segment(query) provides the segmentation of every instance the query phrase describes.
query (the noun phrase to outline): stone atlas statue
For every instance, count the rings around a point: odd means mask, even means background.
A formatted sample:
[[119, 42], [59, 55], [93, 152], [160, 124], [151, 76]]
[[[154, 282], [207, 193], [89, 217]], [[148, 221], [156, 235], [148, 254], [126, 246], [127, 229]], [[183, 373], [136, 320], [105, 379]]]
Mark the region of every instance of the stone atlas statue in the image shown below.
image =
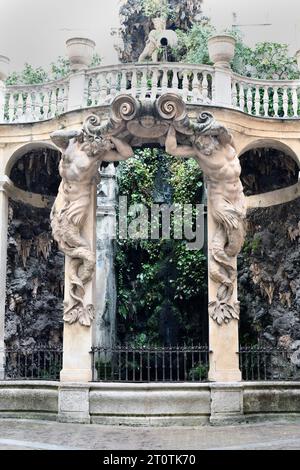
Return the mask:
[[118, 95], [111, 105], [111, 115], [108, 121], [102, 124], [100, 116], [93, 114], [87, 118], [81, 131], [56, 131], [51, 136], [51, 140], [63, 151], [59, 169], [62, 180], [51, 214], [51, 222], [54, 238], [58, 243], [60, 248], [70, 259], [68, 274], [69, 291], [66, 296], [64, 320], [69, 323], [78, 322], [83, 325], [90, 326], [94, 315], [94, 305], [85, 305], [85, 285], [92, 280], [95, 269], [95, 254], [82, 233], [90, 209], [92, 189], [98, 178], [98, 167], [101, 161], [114, 161], [125, 160], [133, 155], [133, 149], [145, 144], [156, 144], [165, 147], [167, 152], [176, 157], [183, 158], [193, 157], [197, 161], [204, 173], [208, 184], [208, 197], [211, 214], [216, 227], [210, 243], [209, 275], [217, 286], [216, 298], [209, 303], [209, 314], [218, 324], [239, 318], [239, 305], [234, 296], [234, 287], [237, 275], [236, 257], [240, 250], [244, 239], [245, 200], [240, 179], [241, 168], [231, 137], [226, 128], [216, 122], [210, 113], [203, 112], [195, 122], [189, 118], [183, 100], [176, 94], [168, 93], [155, 100], [149, 98], [138, 100], [128, 95]]

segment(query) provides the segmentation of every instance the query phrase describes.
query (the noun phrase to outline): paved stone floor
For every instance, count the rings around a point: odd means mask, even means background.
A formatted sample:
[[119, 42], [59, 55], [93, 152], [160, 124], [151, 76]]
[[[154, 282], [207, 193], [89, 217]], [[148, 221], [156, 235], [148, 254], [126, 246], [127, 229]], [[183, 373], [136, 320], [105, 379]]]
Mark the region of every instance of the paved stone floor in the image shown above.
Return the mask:
[[207, 449], [234, 449], [238, 450], [257, 449], [300, 449], [300, 423], [281, 422], [272, 423], [246, 424], [242, 425], [214, 427], [209, 426], [197, 427], [174, 427], [168, 428], [158, 427], [154, 428], [137, 427], [119, 427], [95, 425], [67, 424], [42, 421], [3, 419], [0, 422], [0, 450], [41, 449], [57, 450], [68, 449], [130, 450], [184, 450]]
[[161, 427], [157, 428], [89, 425], [71, 424], [41, 421], [25, 420], [4, 419], [0, 421], [0, 450], [41, 449], [57, 450], [70, 449], [129, 450], [161, 450], [232, 449], [240, 450], [273, 449], [285, 450], [290, 449], [300, 449], [300, 423], [280, 422], [272, 423], [268, 422], [256, 424], [249, 424], [215, 427], [208, 426], [198, 427]]

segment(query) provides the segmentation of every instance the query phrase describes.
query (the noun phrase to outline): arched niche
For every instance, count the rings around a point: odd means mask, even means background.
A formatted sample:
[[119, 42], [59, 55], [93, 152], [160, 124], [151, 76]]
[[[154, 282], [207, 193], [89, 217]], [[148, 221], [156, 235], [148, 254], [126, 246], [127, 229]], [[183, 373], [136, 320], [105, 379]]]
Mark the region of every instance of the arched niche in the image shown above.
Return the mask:
[[50, 224], [50, 212], [60, 181], [58, 169], [60, 153], [52, 143], [36, 142], [22, 146], [11, 155], [6, 167], [6, 173], [11, 182], [9, 190], [9, 214], [7, 260], [7, 275], [6, 288], [7, 296], [5, 320], [6, 342], [7, 348], [22, 346], [35, 346], [41, 344], [48, 347], [60, 345], [62, 340], [62, 323], [61, 318], [64, 282], [63, 270], [64, 258], [53, 239]]
[[274, 140], [258, 140], [249, 145], [240, 152], [239, 157], [242, 170], [241, 175], [241, 179], [244, 189], [245, 196], [254, 196], [280, 190], [297, 185], [299, 178], [299, 165], [297, 156], [289, 146], [281, 142]]

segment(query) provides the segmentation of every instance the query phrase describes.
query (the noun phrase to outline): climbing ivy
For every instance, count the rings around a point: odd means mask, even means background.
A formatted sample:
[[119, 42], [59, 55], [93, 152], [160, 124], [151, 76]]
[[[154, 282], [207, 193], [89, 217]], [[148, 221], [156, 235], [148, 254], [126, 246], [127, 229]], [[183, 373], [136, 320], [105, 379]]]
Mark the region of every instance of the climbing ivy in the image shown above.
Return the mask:
[[[206, 305], [205, 297], [207, 288], [206, 257], [202, 250], [190, 251], [183, 240], [123, 240], [117, 239], [116, 263], [118, 294], [118, 332], [119, 340], [126, 341], [138, 346], [148, 343], [155, 344], [198, 341], [200, 337], [205, 337], [205, 322], [200, 321], [201, 313], [206, 314], [206, 310], [201, 312], [201, 307]], [[182, 203], [196, 204], [201, 202], [202, 194], [202, 173], [194, 160], [179, 161], [157, 149], [144, 149], [136, 151], [134, 157], [120, 165], [118, 171], [119, 194], [127, 197], [128, 205], [135, 203], [142, 203], [150, 206], [153, 202]]]

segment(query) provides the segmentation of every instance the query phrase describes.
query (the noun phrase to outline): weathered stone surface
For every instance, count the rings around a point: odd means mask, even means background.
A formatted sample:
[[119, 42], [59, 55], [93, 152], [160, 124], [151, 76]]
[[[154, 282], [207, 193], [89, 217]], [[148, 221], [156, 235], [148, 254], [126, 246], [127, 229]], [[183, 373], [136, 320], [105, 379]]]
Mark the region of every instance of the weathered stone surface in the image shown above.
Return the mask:
[[264, 209], [256, 209], [249, 212], [247, 217], [248, 229], [245, 246], [239, 258], [239, 294], [241, 302], [241, 334], [260, 341], [267, 346], [276, 346], [286, 349], [289, 362], [293, 356], [292, 364], [280, 359], [280, 355], [274, 353], [275, 359], [273, 366], [274, 379], [289, 368], [291, 378], [298, 379], [300, 376], [299, 361], [298, 357], [300, 353], [300, 294], [299, 246], [300, 241], [299, 218], [300, 200], [296, 199], [295, 201], [281, 205]]
[[49, 208], [41, 209], [33, 208], [27, 205], [10, 201], [10, 222], [8, 230], [7, 286], [6, 293], [5, 339], [7, 348], [21, 346], [25, 348], [41, 344], [49, 346], [56, 346], [62, 343], [62, 307], [64, 258], [62, 254], [58, 252], [57, 246], [53, 243], [49, 221]]
[[59, 390], [58, 415], [58, 420], [64, 422], [73, 422], [88, 423], [90, 422], [89, 407], [89, 385], [79, 385], [60, 385]]

